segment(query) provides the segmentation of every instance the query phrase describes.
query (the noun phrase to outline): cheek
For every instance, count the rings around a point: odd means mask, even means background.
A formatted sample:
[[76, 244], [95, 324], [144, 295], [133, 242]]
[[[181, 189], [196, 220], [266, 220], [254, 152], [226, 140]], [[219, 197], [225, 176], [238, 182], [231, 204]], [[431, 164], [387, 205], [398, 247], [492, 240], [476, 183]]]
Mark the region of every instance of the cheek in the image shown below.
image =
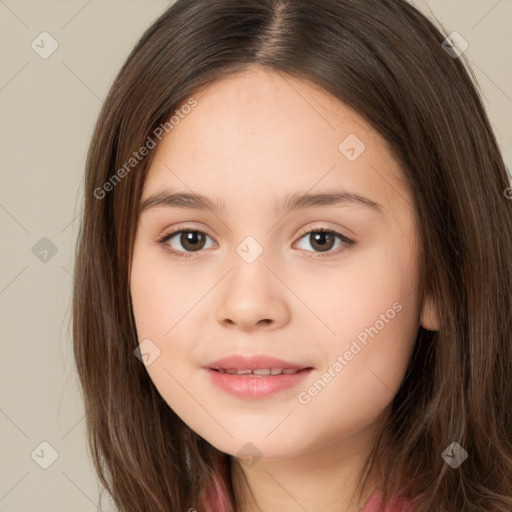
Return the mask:
[[144, 247], [135, 243], [130, 280], [130, 289], [138, 342], [144, 342], [154, 355], [151, 364], [147, 365], [146, 369], [151, 379], [162, 396], [174, 410], [180, 411], [190, 406], [190, 396], [186, 390], [193, 391], [189, 380], [192, 367], [198, 359], [192, 339], [200, 338], [195, 330], [201, 327], [195, 322], [191, 322], [195, 307], [211, 286], [188, 272], [173, 270], [164, 251]]
[[[417, 327], [417, 288], [419, 276], [416, 256], [411, 247], [403, 242], [401, 246], [381, 243], [371, 250], [362, 250], [352, 255], [336, 268], [331, 269], [310, 279], [297, 278], [294, 289], [307, 298], [308, 306], [324, 324], [317, 322], [319, 335], [321, 334], [330, 355], [340, 353], [350, 348], [351, 341], [358, 336], [363, 343], [365, 339], [372, 339], [367, 329], [375, 326], [380, 339], [394, 339], [398, 348], [401, 338], [408, 339]], [[376, 334], [375, 329], [371, 329], [372, 334]]]
[[304, 387], [299, 395], [300, 411], [302, 417], [315, 417], [317, 425], [322, 425], [323, 436], [326, 440], [347, 436], [373, 423], [392, 401], [402, 383], [414, 344], [417, 326], [409, 321], [404, 304], [406, 298], [400, 297], [395, 303], [395, 309], [387, 309], [388, 302], [383, 302], [384, 308], [374, 309], [383, 312], [388, 323], [377, 316], [366, 313], [367, 322], [340, 338], [338, 346], [330, 345], [328, 361], [310, 387]]
[[350, 264], [329, 276], [329, 293], [309, 293], [310, 304], [316, 304], [318, 313], [329, 327], [330, 332], [319, 324], [323, 335], [323, 376], [318, 384], [304, 399], [318, 408], [318, 412], [329, 409], [334, 404], [339, 413], [340, 407], [354, 418], [359, 416], [368, 418], [389, 403], [400, 387], [413, 349], [418, 327], [417, 295], [418, 269], [412, 247], [405, 244], [391, 249], [386, 245], [380, 250], [361, 252]]
[[135, 320], [139, 341], [148, 337], [163, 340], [170, 339], [173, 334], [173, 329], [178, 328], [181, 320], [205, 292], [196, 278], [185, 272], [173, 269], [163, 249], [139, 247], [135, 244], [130, 281], [130, 289]]
[[182, 411], [187, 409], [187, 402], [189, 398], [180, 384], [186, 376], [178, 371], [189, 356], [185, 336], [179, 336], [180, 320], [186, 313], [187, 301], [182, 293], [177, 293], [181, 288], [180, 283], [166, 277], [166, 266], [154, 256], [154, 252], [140, 248], [135, 245], [130, 280], [130, 290], [138, 341], [141, 345], [141, 350], [151, 354], [151, 363], [146, 365], [146, 371], [159, 393], [173, 410]]

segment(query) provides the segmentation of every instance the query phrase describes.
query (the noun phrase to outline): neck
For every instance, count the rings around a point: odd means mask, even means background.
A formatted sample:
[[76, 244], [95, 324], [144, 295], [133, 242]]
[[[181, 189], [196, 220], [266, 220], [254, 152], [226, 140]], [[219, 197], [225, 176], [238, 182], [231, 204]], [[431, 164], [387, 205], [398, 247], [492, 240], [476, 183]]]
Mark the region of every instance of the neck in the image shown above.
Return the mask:
[[371, 443], [375, 437], [377, 424], [372, 424], [345, 438], [331, 440], [320, 447], [288, 458], [262, 458], [250, 467], [237, 459], [231, 456], [231, 474], [235, 493], [241, 505], [240, 512], [272, 512], [276, 510], [285, 510], [291, 512], [359, 512], [376, 488], [376, 479], [370, 477], [361, 498], [356, 500], [356, 489], [358, 477], [371, 450]]

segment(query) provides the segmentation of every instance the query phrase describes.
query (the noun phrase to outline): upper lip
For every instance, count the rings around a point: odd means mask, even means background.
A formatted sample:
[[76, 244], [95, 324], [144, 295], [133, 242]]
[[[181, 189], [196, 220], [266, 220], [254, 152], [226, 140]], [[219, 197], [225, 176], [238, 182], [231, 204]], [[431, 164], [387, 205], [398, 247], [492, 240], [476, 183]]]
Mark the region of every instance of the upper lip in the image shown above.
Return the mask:
[[244, 355], [233, 355], [208, 363], [203, 367], [210, 369], [240, 369], [238, 370], [247, 369], [270, 369], [274, 368], [289, 369], [300, 369], [311, 368], [310, 366], [300, 365], [289, 362], [266, 355], [252, 355], [248, 356]]

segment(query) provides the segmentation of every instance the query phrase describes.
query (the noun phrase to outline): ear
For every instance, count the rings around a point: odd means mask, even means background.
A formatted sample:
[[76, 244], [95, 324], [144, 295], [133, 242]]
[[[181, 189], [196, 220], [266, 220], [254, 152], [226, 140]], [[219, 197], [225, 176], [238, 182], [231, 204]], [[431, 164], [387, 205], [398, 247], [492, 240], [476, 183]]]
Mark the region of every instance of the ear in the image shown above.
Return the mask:
[[438, 331], [440, 323], [439, 322], [439, 317], [438, 310], [432, 299], [431, 300], [428, 296], [425, 301], [424, 306], [421, 313], [420, 321], [420, 325], [425, 329], [433, 331]]

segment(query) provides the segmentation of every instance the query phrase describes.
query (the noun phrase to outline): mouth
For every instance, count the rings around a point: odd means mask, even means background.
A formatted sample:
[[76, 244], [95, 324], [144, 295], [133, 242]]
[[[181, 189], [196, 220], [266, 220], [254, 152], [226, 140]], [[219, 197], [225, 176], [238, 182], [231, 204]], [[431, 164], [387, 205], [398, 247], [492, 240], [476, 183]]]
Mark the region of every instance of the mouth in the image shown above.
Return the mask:
[[210, 368], [210, 370], [223, 374], [242, 376], [251, 377], [269, 377], [281, 375], [293, 375], [302, 372], [307, 371], [313, 369], [310, 367], [306, 368], [268, 368], [254, 369], [218, 368]]
[[307, 378], [315, 369], [309, 365], [297, 364], [265, 354], [248, 355], [234, 354], [206, 365], [202, 367], [207, 371], [210, 382], [226, 393], [246, 399], [259, 399], [294, 388]]
[[203, 367], [205, 368], [224, 373], [241, 375], [266, 376], [272, 376], [284, 374], [293, 374], [312, 367], [306, 365], [294, 363], [265, 354], [254, 354], [250, 355], [234, 354], [218, 360], [210, 362]]
[[202, 366], [207, 372], [211, 383], [226, 393], [245, 399], [260, 399], [295, 388], [316, 370], [311, 366], [297, 364], [265, 355], [233, 355]]

